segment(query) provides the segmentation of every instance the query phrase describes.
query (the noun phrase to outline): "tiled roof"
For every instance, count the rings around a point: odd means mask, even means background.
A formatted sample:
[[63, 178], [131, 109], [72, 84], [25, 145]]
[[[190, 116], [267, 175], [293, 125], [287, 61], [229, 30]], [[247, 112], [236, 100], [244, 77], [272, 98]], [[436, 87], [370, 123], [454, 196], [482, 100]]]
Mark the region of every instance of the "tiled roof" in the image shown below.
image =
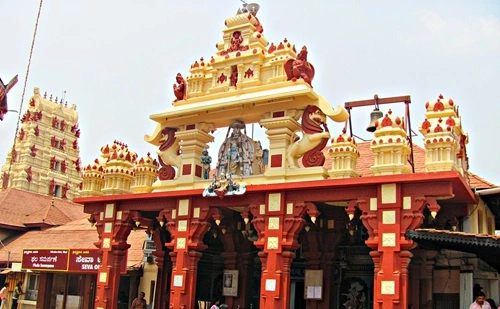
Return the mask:
[[463, 252], [473, 253], [496, 269], [500, 271], [500, 259], [497, 258], [500, 254], [500, 236], [484, 234], [475, 234], [460, 232], [455, 232], [446, 230], [424, 229], [418, 229], [414, 230], [407, 230], [405, 235], [407, 239], [415, 240], [423, 249], [433, 249], [437, 250], [446, 249]]
[[[4, 248], [0, 248], [0, 263], [6, 263], [9, 251], [10, 253], [10, 262], [22, 262], [22, 254], [24, 249], [96, 249], [93, 243], [98, 240], [98, 234], [95, 228], [91, 226], [86, 218], [83, 218], [64, 225], [43, 230], [29, 231], [6, 244]], [[146, 236], [144, 230], [131, 231], [127, 241], [131, 246], [128, 251], [127, 263], [127, 267], [137, 267], [141, 264], [143, 257], [142, 247]]]
[[30, 225], [43, 226], [41, 225], [57, 226], [88, 216], [83, 211], [83, 206], [79, 204], [67, 200], [55, 198], [52, 206], [52, 197], [48, 195], [43, 195], [35, 193], [12, 188], [8, 188], [0, 192], [0, 225], [6, 228], [19, 228], [24, 229]]
[[490, 182], [489, 182], [475, 174], [469, 172], [470, 186], [471, 188], [476, 189], [485, 189], [497, 187], [496, 185]]

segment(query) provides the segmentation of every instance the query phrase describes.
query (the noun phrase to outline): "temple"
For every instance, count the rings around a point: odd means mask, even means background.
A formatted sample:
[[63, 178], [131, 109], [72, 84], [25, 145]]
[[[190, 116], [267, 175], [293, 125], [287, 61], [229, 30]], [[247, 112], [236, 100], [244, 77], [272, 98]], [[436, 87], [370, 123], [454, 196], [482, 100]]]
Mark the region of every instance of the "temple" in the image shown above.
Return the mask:
[[[213, 299], [222, 299], [231, 308], [435, 308], [440, 304], [471, 304], [474, 283], [480, 280], [498, 298], [498, 279], [492, 279], [499, 266], [478, 256], [451, 260], [430, 249], [439, 235], [458, 237], [464, 244], [481, 232], [491, 242], [491, 248], [500, 248], [499, 240], [486, 236], [494, 233], [495, 222], [487, 204], [470, 188], [481, 182], [469, 172], [467, 152], [468, 135], [462, 126], [456, 102], [439, 94], [427, 102], [417, 102], [416, 107], [427, 118], [418, 126], [424, 140], [423, 147], [413, 145], [409, 114], [410, 97], [384, 98], [354, 102], [334, 107], [313, 89], [316, 68], [308, 60], [308, 47], [287, 41], [269, 43], [257, 14], [258, 4], [246, 4], [225, 21], [221, 40], [212, 56], [195, 61], [186, 73], [172, 73], [172, 105], [150, 116], [157, 128], [145, 136], [145, 141], [157, 147], [157, 161], [149, 155], [141, 159], [124, 144], [119, 142], [103, 146], [101, 157], [84, 168], [81, 197], [74, 200], [81, 204], [99, 233], [98, 247], [103, 258], [97, 275], [95, 308], [116, 308], [120, 281], [120, 267], [129, 247], [128, 237], [132, 230], [143, 229], [154, 243], [154, 264], [145, 270], [140, 287], [153, 300], [154, 308], [208, 308]], [[406, 114], [398, 115], [389, 110], [373, 120], [373, 140], [359, 144], [348, 129], [351, 109], [368, 104], [380, 105], [399, 102], [406, 104]], [[255, 139], [245, 128], [252, 123], [266, 129], [262, 140]], [[214, 146], [214, 134], [219, 129], [225, 133], [224, 142]], [[217, 156], [211, 157], [208, 150], [215, 147]]]

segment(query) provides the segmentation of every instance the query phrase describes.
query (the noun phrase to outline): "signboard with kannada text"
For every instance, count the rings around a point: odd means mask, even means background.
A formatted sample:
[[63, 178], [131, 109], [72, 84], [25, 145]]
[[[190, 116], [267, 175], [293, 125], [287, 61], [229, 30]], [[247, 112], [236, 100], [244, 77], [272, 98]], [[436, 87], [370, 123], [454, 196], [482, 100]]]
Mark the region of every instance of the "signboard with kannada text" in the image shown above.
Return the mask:
[[[102, 261], [97, 249], [24, 249], [21, 268], [26, 270], [49, 271], [59, 271], [77, 273], [97, 273]], [[128, 251], [122, 258], [120, 266], [120, 274], [126, 274], [127, 270], [127, 263]]]
[[28, 250], [23, 250], [22, 265], [22, 269], [38, 270], [53, 271], [67, 271], [68, 267], [68, 249], [30, 249]]
[[70, 249], [69, 257], [68, 272], [88, 272], [97, 273], [101, 260], [97, 249]]

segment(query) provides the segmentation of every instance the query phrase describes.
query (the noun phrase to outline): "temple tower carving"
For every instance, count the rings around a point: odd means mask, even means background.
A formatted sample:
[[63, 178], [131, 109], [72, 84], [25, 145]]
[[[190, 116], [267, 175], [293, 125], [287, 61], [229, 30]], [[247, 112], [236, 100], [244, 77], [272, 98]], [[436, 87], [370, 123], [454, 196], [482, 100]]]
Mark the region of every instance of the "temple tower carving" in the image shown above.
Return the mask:
[[80, 133], [78, 126], [78, 115], [75, 104], [69, 106], [63, 99], [53, 98], [52, 94], [48, 99], [46, 93], [42, 96], [39, 89], [35, 87], [33, 96], [30, 98], [28, 108], [21, 120], [21, 124], [14, 146], [9, 153], [5, 165], [1, 168], [2, 178], [2, 188], [11, 187], [41, 194], [49, 194], [57, 197], [70, 199], [79, 196], [79, 188], [82, 182], [80, 171], [80, 158], [78, 140]]

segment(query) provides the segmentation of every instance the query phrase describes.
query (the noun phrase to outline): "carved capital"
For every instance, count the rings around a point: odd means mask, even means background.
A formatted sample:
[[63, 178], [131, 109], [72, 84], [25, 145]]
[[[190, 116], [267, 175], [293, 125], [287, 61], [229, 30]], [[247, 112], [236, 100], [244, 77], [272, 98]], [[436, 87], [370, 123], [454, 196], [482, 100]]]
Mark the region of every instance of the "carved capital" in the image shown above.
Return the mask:
[[262, 249], [265, 245], [265, 218], [260, 215], [259, 209], [259, 205], [253, 204], [245, 207], [241, 215], [247, 225], [250, 220], [252, 224], [257, 233], [258, 240], [254, 241], [254, 245]]
[[221, 211], [217, 208], [211, 208], [210, 210], [211, 216], [215, 222], [217, 226], [220, 226], [221, 222], [224, 218], [224, 216]]
[[441, 207], [440, 207], [435, 198], [431, 197], [428, 197], [426, 198], [427, 202], [427, 206], [430, 211], [433, 218], [436, 218], [437, 214], [439, 211]]
[[131, 211], [132, 220], [134, 221], [134, 226], [138, 228], [139, 227], [145, 227], [148, 229], [150, 229], [151, 223], [152, 220], [148, 218], [143, 217], [141, 212], [137, 211]]

